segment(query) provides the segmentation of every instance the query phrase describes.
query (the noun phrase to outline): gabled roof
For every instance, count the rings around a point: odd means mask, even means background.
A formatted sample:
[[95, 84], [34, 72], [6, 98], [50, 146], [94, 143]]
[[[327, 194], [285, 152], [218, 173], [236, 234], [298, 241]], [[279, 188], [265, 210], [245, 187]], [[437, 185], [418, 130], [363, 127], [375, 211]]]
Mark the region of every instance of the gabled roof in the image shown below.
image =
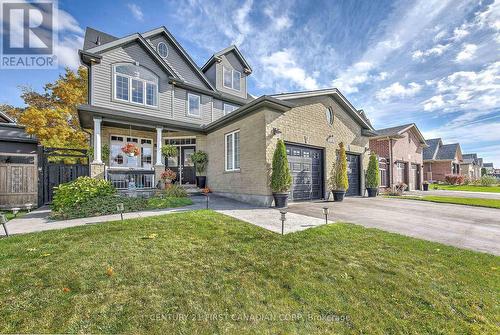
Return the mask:
[[114, 36], [108, 34], [97, 30], [90, 27], [87, 27], [85, 33], [84, 41], [83, 50], [85, 50], [104, 44], [117, 40], [118, 38]]
[[441, 138], [437, 138], [435, 139], [430, 139], [426, 141], [429, 147], [423, 149], [423, 160], [454, 160], [458, 153], [462, 154], [461, 153], [461, 149], [459, 143], [448, 144], [444, 145]]
[[215, 62], [216, 62], [218, 58], [230, 52], [234, 52], [237, 57], [244, 67], [248, 74], [249, 73], [253, 72], [250, 66], [239, 50], [235, 45], [232, 45], [220, 51], [213, 54], [206, 63], [202, 66], [201, 70], [204, 72]]
[[398, 138], [403, 138], [403, 133], [412, 129], [413, 129], [415, 133], [421, 144], [427, 147], [428, 145], [425, 139], [418, 128], [415, 123], [409, 123], [411, 124], [406, 124], [398, 126], [387, 128], [379, 129], [375, 130], [376, 136], [374, 137], [384, 138], [382, 137]]
[[479, 164], [479, 160], [476, 153], [472, 153], [474, 154], [463, 154], [462, 156], [464, 165], [465, 164]]
[[438, 150], [440, 145], [442, 145], [442, 141], [441, 138], [437, 138], [433, 139], [429, 139], [425, 141], [428, 145], [428, 147], [423, 149], [423, 160], [430, 160], [435, 159]]
[[463, 154], [463, 158], [466, 159], [477, 159], [477, 154], [475, 153], [471, 153], [473, 154]]
[[313, 97], [324, 96], [331, 96], [350, 114], [353, 119], [365, 129], [370, 131], [374, 130], [370, 123], [367, 122], [364, 117], [362, 117], [358, 111], [341, 93], [338, 89], [334, 88], [324, 89], [310, 91], [306, 91], [285, 93], [277, 94], [271, 96], [281, 100], [290, 100]]
[[484, 162], [483, 167], [489, 167], [493, 168], [494, 167], [493, 163], [485, 163]]
[[[142, 34], [136, 33], [101, 44], [88, 49], [84, 49], [80, 54], [97, 54], [123, 45], [135, 41], [139, 42], [153, 57], [158, 62], [175, 78], [180, 79], [175, 72], [157, 53], [145, 39], [158, 34], [164, 34], [169, 41], [173, 44], [178, 51], [185, 59], [191, 67], [199, 76], [202, 80], [211, 90], [216, 91], [216, 90], [204, 74], [198, 67], [191, 58], [170, 33], [164, 26], [161, 27]], [[88, 36], [92, 36], [90, 32]]]

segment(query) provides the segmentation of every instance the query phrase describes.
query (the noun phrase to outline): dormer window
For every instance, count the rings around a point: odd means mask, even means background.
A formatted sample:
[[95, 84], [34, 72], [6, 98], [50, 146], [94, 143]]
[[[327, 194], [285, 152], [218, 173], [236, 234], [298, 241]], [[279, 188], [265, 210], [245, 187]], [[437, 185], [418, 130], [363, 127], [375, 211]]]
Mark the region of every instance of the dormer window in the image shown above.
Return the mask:
[[224, 87], [240, 91], [241, 87], [240, 85], [241, 77], [241, 73], [238, 71], [225, 67], [223, 67], [223, 83]]
[[158, 77], [148, 70], [142, 67], [131, 64], [123, 64], [114, 66], [114, 100], [121, 101], [153, 107], [157, 107], [158, 85]]

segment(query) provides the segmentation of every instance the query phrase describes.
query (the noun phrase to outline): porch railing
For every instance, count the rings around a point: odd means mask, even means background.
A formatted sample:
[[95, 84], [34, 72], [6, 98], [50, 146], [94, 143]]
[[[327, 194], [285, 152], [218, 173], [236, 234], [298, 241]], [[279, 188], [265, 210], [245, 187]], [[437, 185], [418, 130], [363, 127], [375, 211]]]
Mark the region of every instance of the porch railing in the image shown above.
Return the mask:
[[106, 179], [111, 182], [116, 189], [121, 190], [129, 189], [133, 182], [135, 184], [135, 188], [139, 190], [144, 189], [151, 189], [156, 187], [154, 171], [148, 170], [140, 171], [142, 170], [117, 170], [107, 169], [106, 174]]

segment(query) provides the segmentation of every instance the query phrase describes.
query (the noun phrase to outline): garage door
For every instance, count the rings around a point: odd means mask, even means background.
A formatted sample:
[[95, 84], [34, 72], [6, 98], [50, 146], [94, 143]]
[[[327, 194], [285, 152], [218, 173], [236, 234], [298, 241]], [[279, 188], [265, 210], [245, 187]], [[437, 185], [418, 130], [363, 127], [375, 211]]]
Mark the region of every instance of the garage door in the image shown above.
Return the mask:
[[290, 194], [290, 200], [309, 200], [322, 198], [323, 190], [323, 154], [322, 150], [309, 147], [287, 144], [286, 147], [290, 170], [292, 177], [292, 184]]
[[356, 196], [360, 195], [360, 155], [347, 154], [348, 172], [348, 177], [349, 187], [346, 193], [347, 196]]

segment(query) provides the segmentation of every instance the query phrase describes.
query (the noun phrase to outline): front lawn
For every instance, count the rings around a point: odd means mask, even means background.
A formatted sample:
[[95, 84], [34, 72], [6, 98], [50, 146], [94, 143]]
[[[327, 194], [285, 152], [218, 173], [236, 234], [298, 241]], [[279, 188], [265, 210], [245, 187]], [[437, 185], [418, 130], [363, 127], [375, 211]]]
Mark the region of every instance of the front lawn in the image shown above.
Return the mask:
[[72, 228], [13, 237], [0, 240], [0, 333], [77, 333], [234, 334], [319, 334], [456, 333], [497, 334], [499, 330], [498, 289], [500, 285], [500, 257], [478, 253], [348, 224], [329, 225], [283, 236], [207, 210]]
[[498, 199], [471, 198], [456, 197], [446, 196], [400, 196], [391, 198], [396, 198], [414, 200], [427, 201], [431, 202], [444, 203], [466, 205], [480, 207], [496, 208], [500, 208], [500, 200]]
[[432, 190], [436, 189], [440, 190], [459, 191], [485, 192], [500, 193], [500, 186], [486, 186], [464, 185], [446, 185], [433, 184], [428, 188]]

